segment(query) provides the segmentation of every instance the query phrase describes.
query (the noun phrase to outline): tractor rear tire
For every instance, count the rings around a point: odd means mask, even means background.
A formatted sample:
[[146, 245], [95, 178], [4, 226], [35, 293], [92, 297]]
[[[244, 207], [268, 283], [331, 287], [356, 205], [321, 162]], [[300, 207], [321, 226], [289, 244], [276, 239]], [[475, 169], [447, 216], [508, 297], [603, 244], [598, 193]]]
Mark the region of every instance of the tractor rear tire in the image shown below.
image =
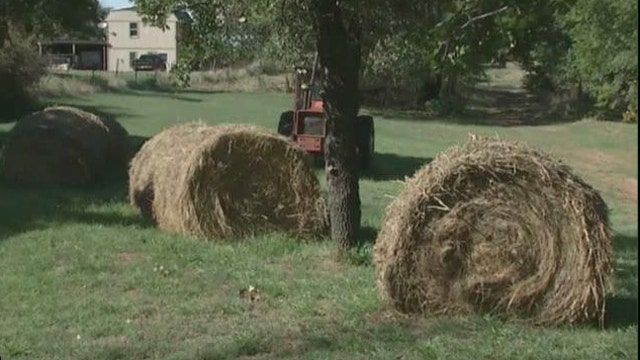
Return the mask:
[[357, 134], [358, 164], [361, 170], [369, 169], [371, 165], [375, 148], [375, 133], [373, 119], [371, 116], [362, 115], [357, 117]]
[[293, 128], [293, 122], [294, 112], [292, 111], [286, 111], [281, 114], [280, 119], [278, 125], [277, 132], [281, 135], [288, 137], [292, 134]]

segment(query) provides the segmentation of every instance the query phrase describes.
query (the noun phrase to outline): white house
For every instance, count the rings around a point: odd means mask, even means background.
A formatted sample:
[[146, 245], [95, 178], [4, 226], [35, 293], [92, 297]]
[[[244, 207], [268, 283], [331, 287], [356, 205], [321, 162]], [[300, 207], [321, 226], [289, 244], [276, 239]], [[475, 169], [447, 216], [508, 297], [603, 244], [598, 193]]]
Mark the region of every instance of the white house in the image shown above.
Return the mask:
[[108, 48], [107, 61], [107, 71], [132, 71], [131, 63], [141, 55], [149, 53], [155, 53], [166, 56], [168, 70], [177, 60], [177, 32], [178, 18], [173, 14], [169, 15], [166, 22], [167, 26], [164, 30], [158, 27], [144, 24], [135, 7], [129, 7], [112, 9], [105, 20], [106, 26]]

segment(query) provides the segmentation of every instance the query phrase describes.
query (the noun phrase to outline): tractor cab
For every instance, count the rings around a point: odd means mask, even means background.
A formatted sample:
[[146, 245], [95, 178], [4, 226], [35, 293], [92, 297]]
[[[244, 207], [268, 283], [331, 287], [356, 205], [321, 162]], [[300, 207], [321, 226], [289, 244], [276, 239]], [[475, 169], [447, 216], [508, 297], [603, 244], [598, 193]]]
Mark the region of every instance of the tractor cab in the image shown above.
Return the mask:
[[[278, 125], [278, 133], [288, 137], [306, 152], [319, 157], [323, 156], [327, 132], [324, 109], [322, 79], [318, 75], [316, 58], [313, 69], [299, 66], [294, 67], [293, 82], [293, 110], [282, 112]], [[356, 148], [361, 168], [369, 167], [374, 151], [374, 138], [373, 117], [361, 115], [357, 117], [357, 131]]]
[[316, 76], [316, 72], [312, 69], [298, 66], [294, 68], [293, 95], [293, 110], [282, 113], [278, 127], [278, 132], [283, 135], [288, 136], [307, 152], [317, 155], [323, 155], [324, 141], [326, 134], [326, 123], [324, 113], [322, 95], [322, 87], [321, 80]]
[[294, 85], [294, 109], [298, 110], [311, 109], [317, 109], [323, 112], [322, 87], [322, 81], [316, 77], [309, 68], [297, 67], [295, 68]]

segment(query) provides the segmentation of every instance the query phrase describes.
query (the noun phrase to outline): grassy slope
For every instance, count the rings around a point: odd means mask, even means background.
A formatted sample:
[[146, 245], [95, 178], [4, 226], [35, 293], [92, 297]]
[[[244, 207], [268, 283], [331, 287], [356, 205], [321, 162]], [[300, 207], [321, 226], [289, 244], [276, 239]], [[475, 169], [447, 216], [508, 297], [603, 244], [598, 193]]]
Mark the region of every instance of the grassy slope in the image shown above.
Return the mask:
[[[88, 359], [151, 358], [186, 359], [261, 358], [430, 359], [612, 359], [637, 358], [637, 189], [635, 200], [628, 184], [637, 180], [637, 126], [586, 121], [564, 125], [506, 128], [409, 121], [377, 117], [377, 169], [360, 185], [365, 223], [373, 237], [387, 205], [403, 186], [399, 180], [449, 145], [462, 140], [470, 132], [501, 135], [530, 142], [561, 157], [601, 191], [611, 207], [616, 240], [618, 281], [608, 329], [534, 329], [485, 317], [410, 320], [387, 309], [375, 292], [372, 267], [335, 263], [332, 244], [299, 244], [278, 236], [224, 244], [205, 243], [177, 235], [162, 233], [141, 223], [134, 209], [126, 204], [124, 182], [86, 191], [0, 189], [0, 354], [9, 358]], [[200, 118], [211, 123], [250, 122], [274, 128], [279, 112], [289, 105], [289, 97], [279, 94], [182, 94], [176, 97], [163, 93], [141, 92], [136, 96], [121, 94], [96, 94], [89, 98], [63, 99], [68, 102], [115, 114], [133, 136], [150, 136], [169, 124]], [[261, 291], [262, 301], [252, 302], [239, 298], [239, 291], [251, 285]], [[0, 125], [0, 140], [9, 125]]]

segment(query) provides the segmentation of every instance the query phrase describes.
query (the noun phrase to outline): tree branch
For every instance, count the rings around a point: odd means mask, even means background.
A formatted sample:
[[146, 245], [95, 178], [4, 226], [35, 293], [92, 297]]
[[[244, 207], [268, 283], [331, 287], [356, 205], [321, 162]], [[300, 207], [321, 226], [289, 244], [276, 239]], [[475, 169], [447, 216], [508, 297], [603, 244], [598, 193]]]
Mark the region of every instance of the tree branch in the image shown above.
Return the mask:
[[500, 13], [505, 11], [510, 7], [506, 5], [503, 7], [487, 13], [479, 15], [470, 19], [457, 30], [462, 30], [474, 22], [483, 19]]
[[505, 11], [510, 7], [506, 4], [505, 6], [489, 12], [471, 18], [459, 28], [453, 30], [443, 46], [444, 46], [444, 51], [441, 58], [443, 60], [445, 59], [448, 53], [450, 43], [459, 31], [461, 31], [473, 23], [477, 21], [500, 13]]

